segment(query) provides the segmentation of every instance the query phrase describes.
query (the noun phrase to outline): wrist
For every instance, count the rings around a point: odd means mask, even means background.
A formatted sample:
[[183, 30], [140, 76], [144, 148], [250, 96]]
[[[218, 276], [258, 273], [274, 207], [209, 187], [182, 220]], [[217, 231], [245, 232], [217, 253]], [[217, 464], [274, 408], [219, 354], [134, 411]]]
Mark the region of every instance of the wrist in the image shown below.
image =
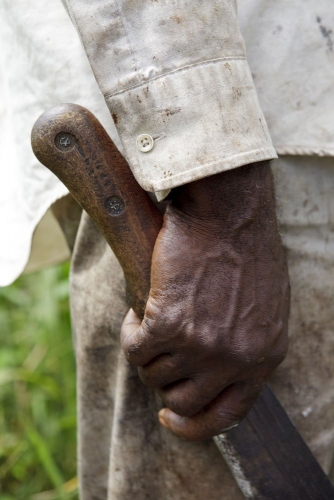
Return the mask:
[[252, 231], [259, 229], [269, 225], [276, 228], [276, 220], [274, 186], [269, 162], [260, 162], [221, 173], [180, 187], [173, 190], [171, 210], [176, 217], [192, 224], [197, 224], [204, 229], [207, 228], [211, 231], [217, 229], [225, 238], [234, 229], [251, 227]]

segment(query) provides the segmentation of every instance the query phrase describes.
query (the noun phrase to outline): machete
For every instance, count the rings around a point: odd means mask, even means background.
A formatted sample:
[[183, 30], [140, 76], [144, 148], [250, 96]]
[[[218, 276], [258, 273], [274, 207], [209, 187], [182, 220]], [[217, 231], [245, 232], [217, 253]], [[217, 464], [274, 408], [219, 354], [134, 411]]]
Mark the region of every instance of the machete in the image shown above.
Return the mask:
[[[142, 319], [150, 287], [150, 267], [153, 248], [162, 223], [162, 216], [149, 197], [136, 182], [126, 161], [119, 152], [102, 126], [88, 110], [77, 105], [62, 104], [46, 112], [37, 120], [32, 132], [32, 148], [38, 160], [53, 172], [67, 187], [73, 196], [98, 226], [122, 266], [126, 282], [128, 303]], [[266, 386], [246, 418], [235, 428], [214, 438], [215, 442], [225, 459], [245, 497], [251, 499], [290, 500], [334, 500], [334, 488], [269, 387]]]

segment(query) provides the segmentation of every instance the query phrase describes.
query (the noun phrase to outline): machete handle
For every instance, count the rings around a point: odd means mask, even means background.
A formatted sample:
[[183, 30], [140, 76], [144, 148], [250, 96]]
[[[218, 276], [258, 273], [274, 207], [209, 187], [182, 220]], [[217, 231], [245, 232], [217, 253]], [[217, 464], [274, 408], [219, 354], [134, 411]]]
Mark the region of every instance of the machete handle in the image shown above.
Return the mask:
[[38, 160], [55, 174], [97, 225], [118, 259], [123, 270], [126, 282], [128, 303], [142, 319], [150, 287], [150, 267], [154, 245], [158, 234], [162, 226], [162, 217], [146, 192], [140, 188], [133, 175], [127, 162], [115, 146], [107, 133], [94, 115], [81, 106], [72, 104], [61, 104], [42, 114], [33, 127], [31, 140], [34, 153]]

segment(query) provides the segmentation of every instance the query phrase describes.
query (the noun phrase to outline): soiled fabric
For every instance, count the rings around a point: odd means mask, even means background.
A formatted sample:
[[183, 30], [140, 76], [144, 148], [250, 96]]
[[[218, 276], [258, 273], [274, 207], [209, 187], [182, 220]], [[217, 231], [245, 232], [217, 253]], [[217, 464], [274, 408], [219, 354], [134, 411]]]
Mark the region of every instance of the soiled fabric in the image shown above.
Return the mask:
[[247, 57], [258, 94], [261, 106], [267, 121], [273, 143], [278, 154], [283, 155], [309, 155], [334, 156], [334, 95], [333, 91], [334, 73], [334, 10], [332, 0], [238, 0], [240, 28], [245, 40]]
[[[207, 497], [214, 500], [237, 500], [243, 498], [213, 442], [189, 443], [173, 435], [160, 426], [157, 416], [161, 404], [153, 392], [143, 386], [134, 369], [125, 360], [120, 347], [119, 333], [122, 320], [127, 310], [122, 273], [115, 258], [93, 223], [84, 215], [77, 240], [72, 269], [71, 287], [72, 317], [75, 331], [78, 378], [79, 416], [79, 471], [82, 500], [127, 500], [134, 497], [140, 500], [201, 500]], [[334, 439], [334, 364], [334, 312], [331, 306], [334, 294], [334, 205], [332, 198], [334, 187], [334, 160], [303, 157], [283, 157], [273, 163], [278, 201], [278, 208], [283, 237], [288, 254], [292, 291], [292, 306], [290, 324], [291, 345], [287, 358], [272, 378], [271, 385], [326, 472], [330, 472], [333, 463]]]
[[[0, 5], [0, 177], [0, 286], [6, 286], [19, 276], [26, 266], [31, 252], [31, 244], [36, 227], [54, 202], [68, 193], [64, 185], [34, 157], [30, 144], [30, 134], [34, 123], [42, 112], [62, 102], [74, 102], [89, 108], [102, 122], [117, 145], [121, 146], [111, 119], [100, 93], [73, 25], [60, 0], [50, 2], [44, 10], [38, 0], [1, 0]], [[37, 269], [69, 258], [70, 253], [63, 239], [59, 235], [60, 228], [50, 211], [35, 236], [32, 257], [28, 269]], [[51, 239], [55, 245], [50, 245]]]

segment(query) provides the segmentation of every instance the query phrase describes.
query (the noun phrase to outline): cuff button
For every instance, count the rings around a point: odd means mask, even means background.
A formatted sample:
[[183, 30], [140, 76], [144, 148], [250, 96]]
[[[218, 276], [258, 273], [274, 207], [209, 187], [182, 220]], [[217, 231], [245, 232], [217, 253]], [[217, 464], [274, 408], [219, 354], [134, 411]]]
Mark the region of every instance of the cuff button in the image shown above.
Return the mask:
[[139, 151], [147, 153], [148, 152], [152, 150], [154, 146], [154, 141], [152, 137], [150, 135], [146, 134], [142, 134], [137, 137], [136, 144]]

